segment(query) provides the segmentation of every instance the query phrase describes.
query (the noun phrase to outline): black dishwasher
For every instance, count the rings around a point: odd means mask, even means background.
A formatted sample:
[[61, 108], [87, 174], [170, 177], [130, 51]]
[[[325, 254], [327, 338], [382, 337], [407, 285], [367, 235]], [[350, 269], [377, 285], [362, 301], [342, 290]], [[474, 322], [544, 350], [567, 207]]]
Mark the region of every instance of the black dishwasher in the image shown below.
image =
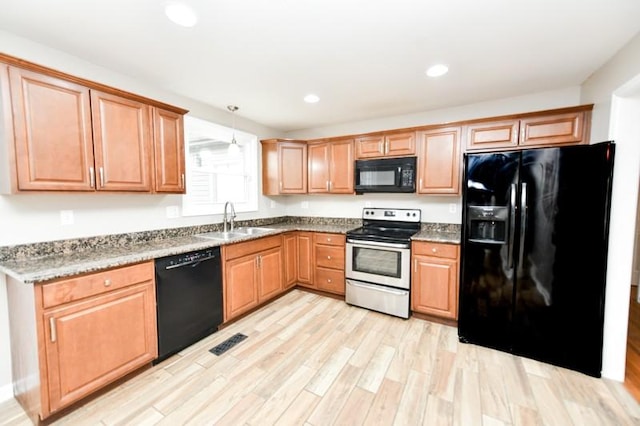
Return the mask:
[[223, 320], [222, 283], [220, 247], [213, 248], [155, 259], [156, 294], [158, 341], [158, 358], [152, 363], [156, 364], [188, 346], [215, 332]]

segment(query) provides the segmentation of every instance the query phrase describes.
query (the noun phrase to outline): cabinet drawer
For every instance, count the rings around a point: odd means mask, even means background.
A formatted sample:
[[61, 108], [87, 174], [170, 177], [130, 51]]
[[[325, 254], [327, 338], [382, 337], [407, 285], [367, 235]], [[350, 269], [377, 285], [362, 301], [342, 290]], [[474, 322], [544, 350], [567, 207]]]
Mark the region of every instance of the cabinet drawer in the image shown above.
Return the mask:
[[342, 234], [326, 233], [314, 233], [314, 242], [319, 244], [330, 245], [340, 246], [344, 246], [346, 237]]
[[316, 266], [318, 266], [335, 269], [339, 269], [344, 270], [345, 264], [345, 251], [344, 247], [331, 246], [321, 245], [316, 245]]
[[282, 235], [276, 235], [274, 236], [264, 237], [249, 241], [227, 245], [222, 247], [223, 251], [223, 258], [226, 260], [232, 259], [270, 249], [271, 248], [281, 246], [282, 239]]
[[42, 285], [43, 307], [46, 308], [103, 293], [154, 279], [154, 263], [152, 261], [105, 271], [49, 283]]
[[459, 246], [454, 244], [437, 243], [427, 242], [414, 242], [412, 248], [412, 255], [420, 255], [445, 258], [456, 259], [458, 256]]
[[315, 274], [316, 286], [318, 290], [321, 290], [339, 294], [345, 294], [345, 275], [343, 270], [328, 269], [320, 267], [316, 267], [315, 270]]

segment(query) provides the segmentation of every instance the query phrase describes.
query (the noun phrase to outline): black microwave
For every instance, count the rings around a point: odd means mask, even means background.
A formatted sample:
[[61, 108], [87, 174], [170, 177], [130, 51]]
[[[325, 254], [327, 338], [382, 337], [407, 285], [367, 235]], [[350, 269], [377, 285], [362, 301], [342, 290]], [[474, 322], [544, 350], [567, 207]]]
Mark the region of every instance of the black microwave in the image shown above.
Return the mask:
[[412, 157], [388, 158], [381, 159], [355, 160], [355, 191], [357, 194], [366, 193], [412, 193], [416, 191], [416, 156]]

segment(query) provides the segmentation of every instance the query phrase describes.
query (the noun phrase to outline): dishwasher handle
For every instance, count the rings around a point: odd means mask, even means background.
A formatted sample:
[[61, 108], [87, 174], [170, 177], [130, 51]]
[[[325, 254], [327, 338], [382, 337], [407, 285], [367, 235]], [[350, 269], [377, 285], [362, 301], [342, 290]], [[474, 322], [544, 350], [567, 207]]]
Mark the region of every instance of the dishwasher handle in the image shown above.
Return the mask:
[[213, 255], [202, 258], [192, 259], [194, 260], [179, 263], [166, 266], [165, 270], [177, 269], [176, 268], [191, 266], [189, 267], [196, 267], [201, 263], [208, 260], [214, 259], [218, 256], [214, 253]]

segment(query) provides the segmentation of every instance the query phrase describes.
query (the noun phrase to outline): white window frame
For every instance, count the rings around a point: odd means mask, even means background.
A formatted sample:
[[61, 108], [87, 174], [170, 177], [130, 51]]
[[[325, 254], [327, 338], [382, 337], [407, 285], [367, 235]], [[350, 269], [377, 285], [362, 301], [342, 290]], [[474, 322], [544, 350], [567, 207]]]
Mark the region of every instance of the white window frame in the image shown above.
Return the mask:
[[[223, 214], [225, 201], [232, 201], [236, 212], [254, 212], [258, 210], [258, 139], [256, 135], [237, 130], [195, 117], [186, 115], [184, 120], [185, 138], [186, 186], [187, 193], [182, 196], [182, 216], [194, 216], [218, 214]], [[234, 135], [240, 150], [239, 156], [244, 159], [243, 169], [240, 174], [236, 171], [232, 174], [238, 174], [239, 178], [244, 180], [246, 197], [245, 201], [215, 199], [215, 179], [220, 173], [212, 173], [209, 188], [211, 200], [205, 204], [201, 200], [197, 204], [192, 196], [193, 190], [195, 167], [195, 162], [191, 153], [194, 149], [190, 147], [191, 142], [199, 141], [204, 144], [209, 143], [220, 148], [220, 144], [226, 143], [230, 144]]]

